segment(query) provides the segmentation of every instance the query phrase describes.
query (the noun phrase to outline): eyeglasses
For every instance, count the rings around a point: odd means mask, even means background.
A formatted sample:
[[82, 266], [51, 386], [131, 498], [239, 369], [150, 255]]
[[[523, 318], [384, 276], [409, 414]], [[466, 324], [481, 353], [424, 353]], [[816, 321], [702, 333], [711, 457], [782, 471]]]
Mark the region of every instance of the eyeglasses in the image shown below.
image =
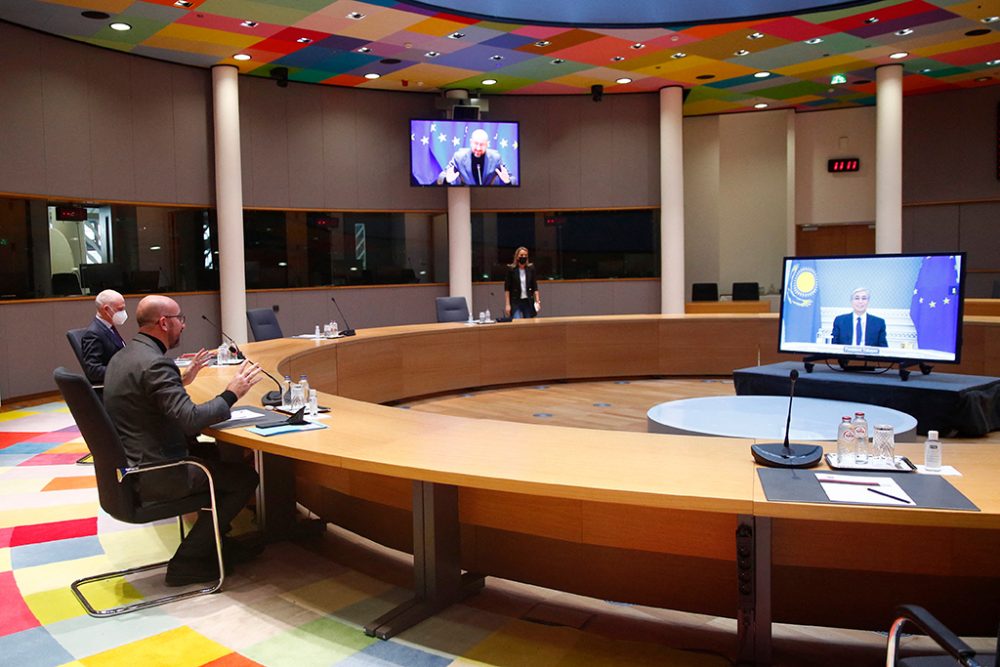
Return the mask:
[[179, 320], [179, 321], [182, 325], [186, 323], [186, 316], [183, 314], [177, 314], [175, 315], [165, 315], [162, 317], [169, 318], [175, 318]]

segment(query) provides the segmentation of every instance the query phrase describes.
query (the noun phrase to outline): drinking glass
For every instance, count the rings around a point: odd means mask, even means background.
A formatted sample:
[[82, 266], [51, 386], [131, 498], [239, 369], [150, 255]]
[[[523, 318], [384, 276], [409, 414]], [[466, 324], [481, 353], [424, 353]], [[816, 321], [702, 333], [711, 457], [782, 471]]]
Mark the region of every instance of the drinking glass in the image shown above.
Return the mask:
[[893, 466], [895, 454], [894, 451], [894, 433], [892, 425], [880, 424], [874, 426], [872, 442], [872, 447], [874, 456], [881, 464]]

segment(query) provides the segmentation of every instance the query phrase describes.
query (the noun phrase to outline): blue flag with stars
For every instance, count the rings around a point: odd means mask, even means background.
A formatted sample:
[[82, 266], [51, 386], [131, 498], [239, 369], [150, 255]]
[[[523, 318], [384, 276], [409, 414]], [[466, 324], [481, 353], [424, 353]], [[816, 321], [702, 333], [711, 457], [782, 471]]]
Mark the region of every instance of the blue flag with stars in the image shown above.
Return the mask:
[[918, 348], [923, 349], [931, 349], [952, 353], [956, 352], [957, 320], [960, 306], [959, 295], [960, 256], [932, 256], [923, 258], [914, 288], [910, 309], [910, 315], [917, 333]]

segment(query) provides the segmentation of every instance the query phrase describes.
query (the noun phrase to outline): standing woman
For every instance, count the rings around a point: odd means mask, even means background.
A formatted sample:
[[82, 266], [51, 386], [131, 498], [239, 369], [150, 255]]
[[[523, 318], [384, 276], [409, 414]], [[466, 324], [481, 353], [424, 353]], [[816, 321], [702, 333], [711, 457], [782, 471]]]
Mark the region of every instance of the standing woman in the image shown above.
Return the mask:
[[519, 247], [514, 253], [513, 262], [509, 265], [505, 280], [505, 314], [515, 319], [522, 318], [534, 318], [541, 308], [534, 264], [529, 262], [528, 250], [524, 247]]

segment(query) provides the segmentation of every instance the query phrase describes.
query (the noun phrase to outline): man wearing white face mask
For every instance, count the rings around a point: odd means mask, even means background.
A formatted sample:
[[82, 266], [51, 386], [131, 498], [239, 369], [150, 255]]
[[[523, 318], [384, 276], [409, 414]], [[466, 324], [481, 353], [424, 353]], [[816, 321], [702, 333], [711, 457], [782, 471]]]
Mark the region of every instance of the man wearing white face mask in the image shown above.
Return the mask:
[[107, 364], [114, 355], [126, 345], [124, 339], [119, 333], [117, 328], [123, 325], [128, 320], [124, 297], [116, 291], [108, 289], [99, 293], [96, 298], [97, 313], [94, 319], [88, 327], [81, 341], [82, 345], [85, 372], [88, 379], [92, 384], [103, 384]]

